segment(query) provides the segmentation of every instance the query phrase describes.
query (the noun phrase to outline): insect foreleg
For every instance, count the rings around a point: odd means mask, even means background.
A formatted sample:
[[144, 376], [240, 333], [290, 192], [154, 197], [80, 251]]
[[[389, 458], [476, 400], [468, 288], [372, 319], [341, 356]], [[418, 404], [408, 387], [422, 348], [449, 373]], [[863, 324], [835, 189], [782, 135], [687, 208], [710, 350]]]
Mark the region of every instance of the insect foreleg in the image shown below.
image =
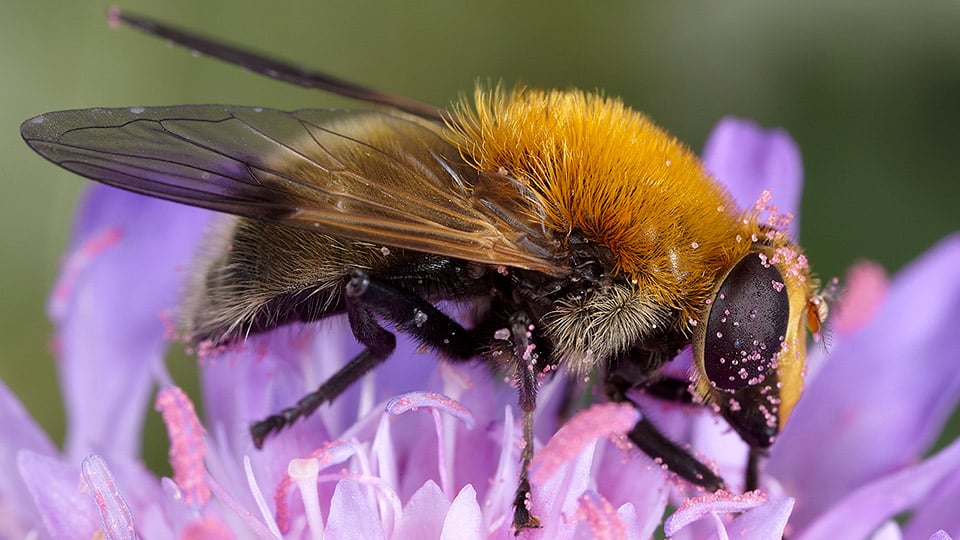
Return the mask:
[[528, 476], [528, 469], [534, 453], [533, 415], [536, 407], [536, 399], [539, 368], [536, 364], [539, 355], [537, 351], [530, 319], [525, 313], [520, 312], [510, 318], [510, 328], [513, 341], [513, 354], [516, 360], [516, 377], [519, 393], [519, 405], [522, 413], [523, 431], [523, 447], [521, 455], [521, 466], [519, 482], [514, 501], [514, 529], [518, 532], [524, 529], [540, 527], [540, 520], [530, 513], [530, 499], [531, 489]]
[[[627, 435], [638, 448], [653, 459], [661, 461], [668, 469], [687, 481], [711, 491], [715, 491], [726, 488], [722, 479], [688, 451], [664, 435], [648, 418], [644, 415]], [[609, 372], [605, 385], [605, 389], [612, 402], [628, 402], [638, 406], [627, 394], [629, 390], [636, 387], [645, 388], [649, 386], [657, 387], [657, 379], [644, 378], [639, 385], [631, 383], [628, 369], [616, 369]], [[684, 401], [686, 393], [678, 389], [678, 384], [666, 382], [664, 386], [659, 388], [669, 400]], [[659, 379], [664, 382], [671, 379]], [[629, 362], [620, 366], [629, 365]]]

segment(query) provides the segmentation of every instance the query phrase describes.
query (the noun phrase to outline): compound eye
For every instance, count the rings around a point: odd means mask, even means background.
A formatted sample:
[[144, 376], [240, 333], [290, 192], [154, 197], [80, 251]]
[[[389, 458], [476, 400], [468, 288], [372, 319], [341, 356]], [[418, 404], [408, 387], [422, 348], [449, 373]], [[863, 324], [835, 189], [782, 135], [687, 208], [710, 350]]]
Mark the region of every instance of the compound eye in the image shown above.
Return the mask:
[[789, 317], [789, 304], [787, 291], [780, 271], [759, 253], [751, 253], [739, 261], [725, 278], [712, 303], [704, 338], [704, 371], [709, 380], [717, 389], [733, 391], [761, 383], [774, 365], [784, 341]]

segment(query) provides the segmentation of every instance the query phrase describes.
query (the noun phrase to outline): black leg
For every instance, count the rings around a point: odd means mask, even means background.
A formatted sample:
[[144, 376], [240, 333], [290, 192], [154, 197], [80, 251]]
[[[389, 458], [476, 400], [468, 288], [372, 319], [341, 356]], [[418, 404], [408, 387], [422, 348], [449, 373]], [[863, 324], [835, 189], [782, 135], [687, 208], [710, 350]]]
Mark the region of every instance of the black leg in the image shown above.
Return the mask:
[[663, 377], [653, 381], [642, 387], [645, 394], [649, 395], [658, 399], [678, 404], [689, 405], [694, 404], [693, 394], [690, 391], [690, 382], [686, 380], [667, 377]]
[[[659, 429], [644, 416], [627, 435], [632, 441], [642, 451], [652, 458], [660, 460], [668, 469], [689, 482], [711, 491], [726, 489], [723, 480], [689, 452], [661, 433]], [[655, 388], [655, 396], [683, 403], [690, 402], [687, 384], [675, 379], [651, 379], [644, 370], [633, 371], [630, 363], [612, 369], [605, 380], [605, 390], [612, 401], [636, 403], [626, 395], [631, 388]]]
[[388, 358], [395, 351], [396, 337], [377, 322], [377, 316], [392, 322], [398, 328], [418, 338], [421, 342], [438, 350], [451, 360], [466, 361], [478, 355], [479, 348], [472, 334], [428, 302], [412, 293], [370, 276], [365, 272], [355, 270], [345, 288], [345, 303], [350, 327], [356, 339], [367, 348], [354, 358], [317, 389], [303, 397], [294, 405], [251, 425], [250, 430], [255, 446], [261, 448], [266, 437], [290, 425], [298, 419], [309, 415], [325, 402], [331, 402], [365, 374]]
[[744, 487], [744, 493], [753, 491], [759, 488], [759, 463], [761, 458], [767, 456], [766, 449], [751, 447], [749, 451], [745, 474]]
[[[661, 378], [650, 383], [643, 387], [644, 393], [662, 400], [686, 405], [695, 403], [689, 389], [689, 382], [684, 380], [671, 378]], [[759, 488], [759, 468], [760, 460], [768, 454], [764, 448], [750, 447], [745, 468], [744, 492], [749, 492]], [[685, 476], [677, 471], [680, 476]]]
[[659, 459], [671, 471], [691, 483], [705, 488], [711, 492], [726, 488], [722, 479], [686, 450], [665, 436], [646, 418], [642, 418], [628, 434], [628, 438], [637, 445], [639, 449], [654, 459]]

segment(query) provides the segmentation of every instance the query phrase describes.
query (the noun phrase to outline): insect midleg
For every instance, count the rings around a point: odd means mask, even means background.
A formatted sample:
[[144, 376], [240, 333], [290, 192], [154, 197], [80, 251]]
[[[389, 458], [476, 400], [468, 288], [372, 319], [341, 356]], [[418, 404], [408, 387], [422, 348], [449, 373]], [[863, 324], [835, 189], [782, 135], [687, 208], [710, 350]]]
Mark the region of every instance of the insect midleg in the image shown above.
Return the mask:
[[354, 270], [345, 286], [344, 298], [350, 327], [356, 339], [367, 348], [321, 385], [318, 389], [303, 397], [294, 405], [251, 425], [250, 431], [256, 447], [260, 448], [267, 436], [310, 414], [325, 402], [331, 402], [365, 374], [388, 358], [395, 351], [396, 337], [377, 322], [378, 316], [391, 322], [399, 329], [414, 336], [424, 343], [440, 351], [448, 360], [467, 361], [480, 354], [479, 346], [470, 332], [418, 295], [371, 276], [366, 271]]

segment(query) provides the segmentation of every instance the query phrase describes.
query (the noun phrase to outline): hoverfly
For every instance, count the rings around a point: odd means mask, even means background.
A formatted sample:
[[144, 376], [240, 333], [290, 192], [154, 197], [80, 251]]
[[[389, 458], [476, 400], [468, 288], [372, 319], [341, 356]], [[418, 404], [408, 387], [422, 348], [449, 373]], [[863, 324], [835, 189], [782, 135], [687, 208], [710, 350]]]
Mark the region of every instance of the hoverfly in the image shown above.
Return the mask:
[[[255, 446], [337, 396], [393, 353], [396, 338], [384, 325], [409, 334], [451, 362], [486, 361], [510, 372], [517, 382], [525, 443], [513, 522], [517, 530], [538, 524], [526, 507], [538, 377], [561, 368], [576, 374], [598, 374], [611, 401], [634, 401], [629, 392], [638, 389], [704, 403], [714, 408], [752, 448], [751, 465], [773, 442], [801, 393], [807, 325], [819, 328], [822, 303], [801, 249], [776, 227], [760, 223], [756, 211], [739, 211], [725, 189], [707, 174], [694, 153], [644, 116], [615, 99], [577, 90], [482, 89], [447, 110], [387, 94], [206, 39], [135, 15], [114, 13], [117, 20], [193, 49], [279, 80], [331, 92], [385, 107], [383, 111], [279, 110], [217, 105], [72, 110], [45, 114], [22, 123], [21, 134], [32, 149], [62, 168], [111, 186], [236, 216], [226, 248], [202, 267], [187, 299], [183, 325], [193, 343], [229, 344], [288, 323], [344, 315], [364, 350], [315, 391], [285, 409], [250, 426]], [[692, 483], [713, 491], [725, 486], [721, 478], [643, 417], [627, 435], [640, 449]], [[693, 385], [660, 376], [662, 367], [689, 344], [694, 352]], [[436, 306], [445, 299], [473, 304], [473, 325], [463, 326]]]

